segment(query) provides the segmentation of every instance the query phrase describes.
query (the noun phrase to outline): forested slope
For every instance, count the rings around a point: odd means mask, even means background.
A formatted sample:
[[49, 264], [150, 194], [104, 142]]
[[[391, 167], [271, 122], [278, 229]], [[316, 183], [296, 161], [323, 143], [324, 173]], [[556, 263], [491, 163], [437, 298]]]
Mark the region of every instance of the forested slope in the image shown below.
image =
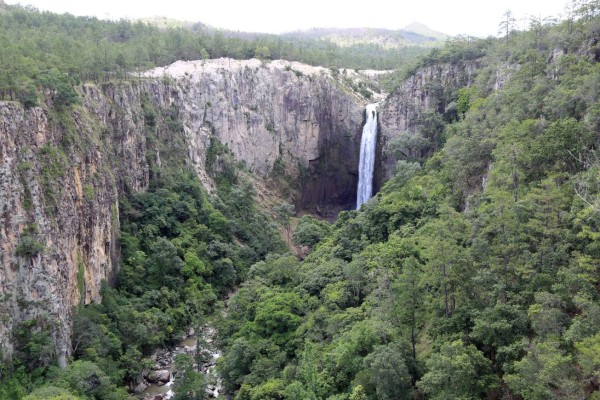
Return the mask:
[[[581, 18], [549, 27], [532, 21], [532, 29], [523, 33], [513, 32], [501, 40], [455, 41], [427, 58], [406, 77], [429, 65], [477, 60], [480, 67], [471, 87], [441, 89], [431, 116], [393, 145], [399, 160], [396, 175], [362, 210], [343, 212], [331, 227], [304, 216], [294, 236], [295, 241], [313, 249], [303, 262], [289, 256], [272, 257], [253, 266], [243, 287], [230, 299], [228, 314], [221, 325], [221, 339], [226, 351], [220, 367], [230, 389], [237, 392], [236, 399], [386, 399], [421, 398], [573, 399], [598, 398], [600, 362], [600, 242], [600, 164], [598, 151], [600, 120], [600, 73], [598, 40], [600, 24], [593, 8], [580, 9]], [[432, 117], [442, 128], [429, 130]]]
[[[199, 327], [214, 312], [223, 354], [218, 366], [227, 389], [237, 399], [597, 399], [600, 386], [600, 155], [598, 151], [600, 123], [600, 28], [597, 1], [587, 1], [562, 23], [549, 26], [534, 18], [528, 32], [510, 32], [500, 39], [456, 39], [396, 75], [395, 86], [435, 65], [474, 66], [472, 80], [445, 86], [435, 81], [424, 86], [428, 110], [415, 110], [414, 123], [385, 149], [397, 162], [395, 175], [361, 211], [343, 211], [332, 225], [309, 216], [290, 222], [291, 207], [284, 205], [269, 213], [257, 206], [247, 167], [235, 160], [226, 146], [213, 139], [206, 151], [205, 168], [217, 185], [212, 196], [206, 193], [190, 164], [182, 156], [186, 151], [181, 109], [159, 107], [147, 99], [139, 99], [135, 115], [145, 142], [147, 191], [122, 189], [119, 200], [121, 269], [114, 288], [104, 287], [101, 302], [73, 310], [73, 356], [65, 370], [58, 368], [50, 318], [27, 319], [14, 328], [14, 357], [0, 366], [0, 399], [123, 399], [149, 366], [149, 357], [157, 346], [172, 346], [189, 326]], [[56, 119], [56, 132], [68, 133], [59, 146], [82, 148], [71, 117], [81, 99], [74, 87], [81, 81], [112, 81], [102, 86], [108, 93], [126, 74], [179, 58], [272, 56], [304, 59], [303, 47], [290, 44], [289, 53], [264, 44], [176, 29], [167, 31], [122, 21], [110, 23], [9, 7], [1, 16], [1, 97], [19, 100], [27, 109], [39, 104]], [[205, 398], [203, 379], [188, 358], [178, 368], [177, 399]], [[56, 179], [47, 186], [58, 192], [56, 176], [64, 176], [65, 153], [45, 149], [42, 179]], [[30, 226], [20, 238], [20, 257], [27, 262], [42, 253], [36, 226]], [[279, 234], [294, 227], [293, 243], [302, 249], [301, 256], [286, 253]], [[329, 60], [336, 47], [315, 50], [319, 60]], [[33, 175], [32, 163], [20, 163], [18, 171], [25, 177]], [[92, 184], [81, 189], [81, 198], [93, 199], [96, 193]], [[96, 125], [93, 134], [108, 141], [110, 132]], [[220, 301], [234, 288], [224, 313]], [[156, 87], [173, 90], [167, 78]], [[9, 106], [27, 112], [21, 106], [8, 101]]]

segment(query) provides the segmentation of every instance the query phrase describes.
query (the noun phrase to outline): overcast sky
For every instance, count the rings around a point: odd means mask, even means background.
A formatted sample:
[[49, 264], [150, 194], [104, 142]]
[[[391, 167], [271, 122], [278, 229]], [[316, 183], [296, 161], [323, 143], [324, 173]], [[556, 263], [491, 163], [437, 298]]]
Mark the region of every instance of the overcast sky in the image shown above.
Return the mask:
[[[48, 10], [61, 13], [66, 12], [76, 15], [87, 15], [113, 19], [146, 17], [159, 15], [194, 22], [199, 21], [216, 27], [244, 31], [278, 33], [314, 27], [377, 27], [393, 29], [401, 28], [414, 21], [423, 23], [432, 29], [453, 35], [466, 34], [477, 36], [496, 35], [502, 14], [509, 8], [518, 19], [531, 15], [545, 17], [562, 13], [567, 0], [382, 0], [375, 1], [337, 0], [296, 0], [292, 1], [254, 0], [142, 0], [5, 0], [10, 4], [30, 4], [41, 10]], [[526, 22], [519, 21], [521, 27]]]

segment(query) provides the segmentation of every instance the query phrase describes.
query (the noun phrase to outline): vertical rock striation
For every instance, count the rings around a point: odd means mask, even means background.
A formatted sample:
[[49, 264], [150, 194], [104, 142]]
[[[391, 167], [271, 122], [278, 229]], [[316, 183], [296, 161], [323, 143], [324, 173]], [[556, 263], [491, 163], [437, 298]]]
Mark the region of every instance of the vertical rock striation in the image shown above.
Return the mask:
[[[211, 135], [227, 146], [238, 160], [243, 161], [253, 174], [263, 177], [282, 172], [295, 183], [299, 194], [294, 200], [299, 209], [316, 212], [330, 208], [337, 210], [351, 207], [355, 199], [363, 105], [367, 102], [344, 82], [343, 73], [293, 62], [279, 61], [264, 63], [256, 59], [243, 61], [227, 59], [206, 61], [177, 62], [166, 68], [157, 68], [146, 75], [155, 78], [169, 77], [173, 79], [180, 93], [177, 106], [181, 109], [187, 139], [190, 144], [190, 156], [204, 182], [210, 181], [205, 174], [204, 159]], [[282, 168], [274, 170], [275, 164]]]
[[453, 64], [437, 64], [419, 69], [399, 86], [382, 104], [379, 109], [382, 143], [382, 170], [378, 178], [379, 182], [386, 181], [394, 175], [396, 159], [388, 153], [390, 141], [402, 132], [407, 132], [411, 134], [418, 134], [422, 115], [429, 110], [444, 114], [451, 102], [452, 97], [456, 95], [456, 90], [472, 84], [480, 66], [478, 61], [472, 61]]
[[[0, 304], [0, 345], [5, 357], [12, 353], [11, 333], [15, 323], [31, 319], [40, 320], [40, 326], [51, 332], [62, 364], [70, 352], [70, 316], [73, 305], [99, 301], [102, 281], [112, 281], [118, 264], [118, 186], [125, 181], [133, 188], [143, 188], [147, 183], [144, 154], [144, 138], [131, 122], [131, 112], [112, 112], [119, 104], [94, 88], [88, 87], [84, 89], [83, 106], [77, 106], [71, 111], [36, 108], [26, 110], [16, 103], [0, 103], [0, 296], [3, 300]], [[111, 125], [125, 128], [117, 134], [106, 128]], [[131, 161], [128, 168], [121, 168], [120, 159]]]

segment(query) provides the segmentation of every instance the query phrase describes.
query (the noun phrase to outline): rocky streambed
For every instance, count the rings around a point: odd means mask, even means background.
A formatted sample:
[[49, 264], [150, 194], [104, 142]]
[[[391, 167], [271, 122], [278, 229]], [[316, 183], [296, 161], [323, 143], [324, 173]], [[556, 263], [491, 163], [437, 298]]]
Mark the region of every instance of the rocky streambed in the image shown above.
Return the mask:
[[194, 358], [199, 355], [204, 361], [199, 365], [195, 363], [194, 368], [204, 373], [206, 381], [206, 392], [209, 398], [217, 398], [222, 392], [222, 382], [216, 371], [216, 362], [221, 354], [214, 344], [216, 330], [206, 323], [198, 336], [192, 327], [174, 348], [157, 350], [151, 357], [154, 364], [153, 369], [145, 371], [134, 391], [141, 400], [168, 400], [174, 397], [173, 385], [178, 376], [174, 368], [175, 357], [180, 354], [187, 354]]

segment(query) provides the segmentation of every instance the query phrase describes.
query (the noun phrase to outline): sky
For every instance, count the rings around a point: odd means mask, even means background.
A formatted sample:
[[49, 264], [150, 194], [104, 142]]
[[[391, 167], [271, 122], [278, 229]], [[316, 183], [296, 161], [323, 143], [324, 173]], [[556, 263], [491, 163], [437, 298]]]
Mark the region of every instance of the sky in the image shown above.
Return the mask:
[[9, 4], [29, 4], [41, 10], [114, 19], [128, 18], [133, 19], [151, 16], [161, 16], [193, 22], [201, 22], [219, 28], [253, 32], [279, 33], [316, 27], [335, 27], [339, 28], [360, 27], [399, 29], [413, 22], [420, 22], [432, 29], [451, 35], [465, 34], [476, 36], [498, 35], [498, 26], [505, 11], [510, 9], [522, 28], [526, 23], [525, 18], [532, 15], [538, 17], [556, 16], [562, 13], [567, 0], [379, 0], [375, 1], [339, 0], [211, 0], [142, 0], [4, 0]]

